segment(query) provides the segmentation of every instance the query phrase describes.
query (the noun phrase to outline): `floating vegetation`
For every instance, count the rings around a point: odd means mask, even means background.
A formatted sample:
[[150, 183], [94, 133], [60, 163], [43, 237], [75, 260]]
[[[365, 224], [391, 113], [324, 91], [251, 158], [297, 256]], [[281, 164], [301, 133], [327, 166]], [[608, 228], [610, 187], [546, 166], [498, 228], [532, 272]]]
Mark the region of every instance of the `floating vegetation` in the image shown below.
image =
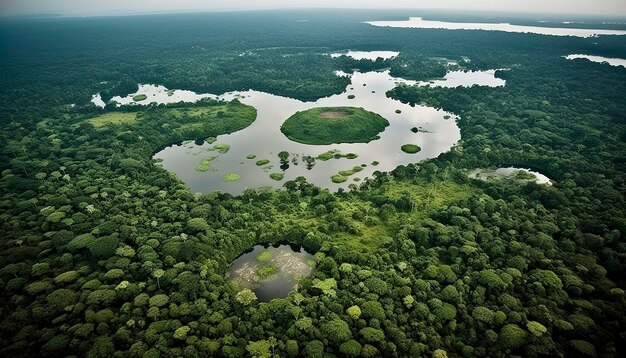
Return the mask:
[[256, 155], [252, 154], [250, 154], [246, 156], [246, 158], [251, 160], [256, 158]]
[[263, 160], [259, 160], [254, 163], [258, 166], [263, 166], [271, 162], [267, 159], [261, 159]]
[[417, 145], [413, 144], [406, 144], [401, 146], [401, 150], [406, 153], [411, 154], [415, 154], [422, 150], [420, 149], [422, 148]]
[[356, 166], [351, 169], [347, 170], [343, 170], [339, 172], [339, 175], [346, 177], [350, 176], [363, 170], [364, 169], [360, 166]]
[[230, 149], [232, 147], [228, 144], [222, 143], [220, 143], [213, 146], [208, 149], [210, 151], [216, 151], [222, 154], [223, 154], [227, 153]]
[[235, 173], [230, 173], [224, 176], [224, 180], [227, 182], [231, 182], [238, 181], [241, 177], [239, 174]]
[[396, 115], [397, 114], [400, 114], [402, 111], [399, 109], [395, 110]]
[[358, 154], [352, 153], [342, 154], [339, 150], [333, 149], [321, 154], [316, 157], [316, 159], [320, 160], [325, 161], [332, 159], [342, 159], [340, 158], [354, 159], [358, 158]]
[[260, 268], [256, 271], [257, 276], [262, 280], [267, 279], [272, 276], [276, 275], [278, 272], [278, 268], [274, 265], [273, 264], [269, 264]]
[[264, 262], [269, 261], [271, 258], [272, 260], [272, 254], [269, 250], [265, 250], [260, 253], [256, 256], [257, 261]]
[[445, 115], [442, 117], [446, 120], [450, 119], [452, 117], [449, 115]]
[[370, 164], [373, 166], [378, 166], [379, 164], [379, 162], [378, 161], [374, 161]]
[[134, 96], [133, 97], [133, 101], [138, 102], [142, 101], [146, 99], [147, 99], [147, 95], [143, 94], [139, 94]]
[[357, 182], [361, 181], [361, 178], [359, 177], [355, 177], [354, 176], [353, 181]]
[[349, 95], [346, 97], [349, 99], [354, 99], [355, 97], [355, 95], [351, 95], [353, 94]]
[[212, 156], [211, 157], [207, 157], [201, 160], [200, 164], [195, 168], [196, 171], [205, 172], [211, 170], [211, 162], [218, 157]]
[[217, 138], [215, 137], [209, 137], [204, 140], [209, 144], [211, 144], [217, 141]]
[[334, 183], [342, 183], [347, 181], [348, 179], [348, 177], [340, 175], [334, 175], [332, 176], [331, 177], [331, 181]]
[[282, 173], [272, 173], [268, 176], [270, 176], [270, 178], [276, 181], [280, 181], [283, 180], [284, 176], [284, 174]]

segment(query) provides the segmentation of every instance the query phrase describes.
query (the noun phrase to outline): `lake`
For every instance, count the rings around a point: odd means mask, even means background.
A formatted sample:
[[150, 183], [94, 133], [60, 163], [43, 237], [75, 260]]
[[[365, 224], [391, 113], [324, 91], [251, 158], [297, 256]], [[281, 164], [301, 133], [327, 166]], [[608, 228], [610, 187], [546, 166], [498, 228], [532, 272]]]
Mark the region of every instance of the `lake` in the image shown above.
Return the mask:
[[293, 290], [297, 289], [298, 280], [311, 274], [315, 265], [311, 255], [303, 249], [282, 245], [275, 247], [267, 247], [260, 245], [255, 245], [253, 250], [240, 256], [233, 261], [227, 273], [227, 278], [238, 290], [251, 289], [260, 301], [268, 301], [274, 298], [284, 298]]
[[599, 56], [588, 55], [582, 54], [572, 54], [564, 57], [569, 60], [580, 59], [586, 59], [593, 62], [603, 63], [607, 63], [612, 66], [621, 66], [626, 68], [626, 59], [614, 58], [610, 58]]
[[[505, 85], [505, 81], [495, 77], [496, 70], [483, 71], [451, 71], [442, 79], [426, 82], [413, 81], [392, 77], [388, 71], [356, 72], [349, 74], [337, 70], [337, 76], [350, 76], [351, 82], [343, 93], [320, 99], [314, 102], [306, 102], [254, 90], [233, 92], [221, 95], [199, 94], [191, 91], [169, 90], [163, 86], [141, 84], [138, 92], [124, 97], [113, 97], [118, 104], [144, 105], [153, 102], [159, 103], [194, 102], [205, 97], [231, 100], [235, 98], [257, 109], [257, 117], [254, 123], [241, 131], [217, 137], [214, 143], [204, 141], [190, 140], [165, 148], [153, 157], [166, 169], [174, 173], [195, 192], [220, 191], [238, 195], [248, 188], [267, 186], [279, 188], [287, 181], [304, 175], [310, 183], [333, 190], [341, 188], [348, 189], [351, 184], [356, 185], [366, 177], [372, 177], [375, 171], [391, 171], [400, 165], [404, 165], [435, 157], [447, 151], [460, 140], [460, 131], [455, 122], [456, 116], [452, 113], [425, 106], [411, 106], [387, 97], [385, 93], [399, 84], [441, 86], [450, 87], [480, 85], [496, 87]], [[280, 130], [281, 124], [295, 112], [321, 106], [345, 106], [360, 107], [379, 114], [389, 120], [390, 124], [380, 135], [380, 139], [365, 143], [349, 143], [325, 145], [310, 145], [290, 141]], [[353, 154], [354, 159], [345, 158], [324, 160], [316, 159], [314, 165], [307, 165], [304, 161], [305, 156], [316, 157], [330, 151], [343, 154]], [[332, 183], [331, 176], [356, 168], [360, 171], [353, 174], [343, 183]], [[422, 150], [414, 154], [405, 153], [400, 149], [403, 144], [417, 144]], [[291, 154], [288, 163], [281, 162], [276, 154], [285, 150]], [[148, 98], [136, 103], [132, 97], [137, 94], [145, 94]], [[356, 96], [349, 100], [348, 95]]]
[[590, 37], [601, 35], [626, 35], [626, 30], [590, 29], [564, 28], [533, 26], [515, 25], [508, 23], [463, 23], [425, 20], [421, 17], [411, 17], [407, 20], [393, 21], [371, 21], [366, 23], [374, 26], [385, 27], [410, 28], [435, 29], [466, 30], [475, 30], [498, 31], [521, 33], [531, 33], [544, 35], [565, 36]]

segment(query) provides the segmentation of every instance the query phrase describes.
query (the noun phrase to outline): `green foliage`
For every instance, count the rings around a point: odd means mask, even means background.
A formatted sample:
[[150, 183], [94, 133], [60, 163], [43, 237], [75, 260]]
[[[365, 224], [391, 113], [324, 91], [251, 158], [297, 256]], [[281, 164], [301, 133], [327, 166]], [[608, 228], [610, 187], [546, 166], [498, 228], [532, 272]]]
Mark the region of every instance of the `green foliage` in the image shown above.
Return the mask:
[[375, 139], [390, 123], [378, 114], [367, 111], [362, 108], [350, 107], [317, 107], [294, 114], [283, 123], [281, 130], [289, 139], [300, 143], [320, 145], [339, 143], [365, 143]]
[[270, 163], [271, 162], [267, 159], [263, 159], [256, 161], [255, 165], [256, 164], [258, 166], [264, 166]]
[[178, 328], [174, 331], [173, 337], [174, 339], [183, 340], [187, 339], [187, 336], [191, 328], [187, 326], [183, 326]]
[[320, 330], [325, 336], [328, 340], [334, 342], [335, 344], [339, 344], [346, 341], [352, 337], [350, 329], [347, 323], [340, 319], [333, 319], [333, 320], [326, 322], [321, 326]]
[[264, 262], [268, 261], [272, 259], [272, 253], [268, 250], [264, 250], [259, 253], [256, 258], [258, 262]]
[[411, 154], [415, 154], [422, 150], [420, 149], [422, 148], [417, 145], [413, 144], [405, 144], [401, 146], [401, 150], [406, 153]]
[[149, 298], [149, 303], [151, 307], [162, 307], [166, 305], [169, 301], [169, 297], [167, 295], [163, 294], [157, 294]]
[[256, 271], [257, 276], [261, 279], [266, 279], [278, 273], [278, 268], [274, 265], [272, 264], [271, 264], [263, 266]]
[[547, 328], [540, 323], [535, 321], [529, 321], [526, 325], [527, 329], [534, 335], [538, 337], [542, 336], [544, 334], [548, 332]]
[[190, 232], [195, 233], [201, 233], [210, 231], [210, 227], [207, 222], [204, 218], [192, 218], [187, 221], [187, 228]]
[[351, 339], [341, 344], [339, 348], [339, 351], [343, 354], [348, 357], [358, 357], [360, 354], [362, 349], [362, 345], [358, 342], [355, 340]]
[[270, 173], [270, 175], [269, 175], [272, 180], [279, 181], [283, 180], [284, 176], [284, 173]]
[[227, 182], [231, 182], [238, 181], [241, 177], [239, 174], [235, 173], [229, 173], [224, 176], [224, 180]]
[[527, 333], [515, 324], [508, 324], [503, 326], [498, 335], [498, 339], [497, 343], [504, 349], [515, 349], [521, 347], [526, 341]]
[[147, 95], [143, 94], [140, 94], [133, 96], [133, 101], [138, 102], [143, 101], [147, 99]]
[[268, 358], [272, 357], [271, 347], [269, 342], [265, 340], [260, 341], [250, 341], [246, 347], [246, 351], [247, 350], [251, 357], [260, 358]]
[[361, 328], [360, 333], [364, 340], [371, 343], [375, 343], [382, 342], [385, 338], [384, 332], [381, 330], [370, 327], [366, 327], [362, 329]]
[[244, 289], [236, 294], [235, 299], [240, 303], [246, 306], [251, 304], [257, 300], [257, 298], [256, 294], [249, 289]]
[[361, 315], [362, 312], [359, 306], [355, 305], [354, 305], [346, 309], [346, 313], [352, 318], [354, 319], [358, 319]]

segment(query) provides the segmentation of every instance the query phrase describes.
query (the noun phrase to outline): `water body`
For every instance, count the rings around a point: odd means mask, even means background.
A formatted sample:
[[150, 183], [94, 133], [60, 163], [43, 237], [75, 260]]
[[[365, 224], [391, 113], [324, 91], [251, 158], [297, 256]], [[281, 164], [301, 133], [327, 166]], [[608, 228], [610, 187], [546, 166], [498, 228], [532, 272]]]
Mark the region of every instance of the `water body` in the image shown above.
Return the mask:
[[375, 61], [377, 58], [381, 58], [385, 60], [393, 58], [398, 56], [400, 52], [390, 51], [350, 51], [343, 53], [334, 53], [329, 55], [333, 58], [339, 57], [345, 55], [354, 59], [359, 60], [365, 59]]
[[[385, 93], [399, 84], [416, 85], [446, 86], [450, 87], [475, 85], [496, 86], [504, 85], [504, 81], [494, 77], [495, 70], [487, 71], [451, 71], [445, 79], [428, 82], [411, 81], [393, 77], [386, 71], [348, 74], [340, 71], [335, 72], [339, 76], [349, 76], [351, 80], [344, 93], [320, 99], [314, 102], [305, 102], [254, 90], [227, 93], [219, 96], [211, 94], [198, 94], [191, 91], [169, 90], [163, 86], [141, 84], [138, 92], [122, 98], [118, 97], [113, 98], [119, 105], [126, 104], [141, 106], [152, 102], [157, 103], [194, 102], [205, 97], [229, 100], [236, 99], [257, 109], [257, 118], [253, 124], [243, 130], [230, 134], [218, 136], [215, 143], [191, 140], [167, 147], [154, 155], [164, 168], [174, 173], [195, 192], [208, 192], [218, 190], [236, 195], [248, 188], [267, 186], [279, 188], [287, 181], [303, 175], [310, 182], [330, 190], [345, 189], [367, 177], [372, 177], [375, 171], [391, 171], [400, 165], [404, 165], [435, 157], [448, 150], [460, 140], [460, 131], [455, 122], [456, 116], [451, 113], [424, 106], [413, 107], [387, 97]], [[293, 142], [281, 133], [280, 127], [284, 121], [296, 112], [320, 106], [356, 106], [377, 113], [389, 120], [390, 124], [380, 135], [380, 139], [367, 143], [354, 143], [323, 145], [310, 145]], [[316, 157], [333, 149], [343, 154], [353, 153], [357, 155], [356, 159], [341, 158], [324, 161], [318, 159], [312, 167], [302, 162], [305, 156]], [[352, 175], [344, 183], [333, 183], [330, 177], [344, 171], [359, 166], [361, 171]], [[400, 148], [404, 144], [415, 144], [421, 146], [421, 152], [414, 154], [403, 153]], [[287, 151], [291, 154], [287, 166], [276, 155], [281, 151]], [[195, 170], [206, 158], [210, 158], [208, 170], [202, 171]], [[239, 174], [240, 178], [235, 181], [225, 181], [225, 176], [231, 173]], [[231, 147], [225, 154], [214, 149], [217, 144]], [[138, 94], [145, 94], [148, 98], [136, 103], [132, 97]], [[284, 174], [282, 180], [275, 180], [269, 177], [274, 173]], [[257, 166], [257, 161], [267, 159], [267, 164]], [[417, 134], [412, 131], [413, 127], [419, 128]], [[347, 95], [354, 95], [355, 99], [349, 99]]]
[[461, 23], [425, 20], [421, 17], [411, 17], [407, 20], [395, 21], [372, 21], [367, 23], [374, 26], [386, 27], [409, 28], [436, 29], [467, 30], [475, 30], [498, 31], [521, 33], [531, 33], [544, 35], [565, 36], [590, 37], [601, 35], [626, 35], [626, 30], [590, 29], [562, 28], [553, 28], [537, 26], [533, 26], [513, 25], [509, 23]]
[[[289, 293], [297, 288], [298, 280], [311, 274], [314, 266], [311, 255], [303, 249], [296, 249], [286, 245], [275, 247], [265, 247], [261, 245], [256, 245], [253, 250], [240, 256], [232, 263], [227, 273], [227, 279], [239, 289], [251, 289], [260, 301], [268, 301], [274, 298], [286, 297]], [[259, 270], [267, 266], [272, 266], [276, 269], [275, 273], [265, 278], [258, 275]]]
[[580, 59], [586, 59], [593, 62], [603, 63], [607, 63], [612, 66], [621, 66], [626, 68], [626, 59], [614, 58], [610, 58], [599, 56], [588, 55], [580, 54], [572, 54], [564, 57], [569, 60]]
[[529, 169], [512, 167], [505, 167], [507, 168], [489, 169], [476, 169], [469, 172], [467, 176], [474, 179], [478, 179], [486, 181], [497, 180], [515, 180], [521, 182], [528, 182], [533, 181], [539, 184], [552, 185], [551, 179], [544, 175], [535, 171]]
[[495, 77], [496, 71], [503, 71], [503, 69], [494, 70], [478, 71], [464, 71], [466, 70], [449, 71], [442, 80], [422, 81], [416, 83], [417, 85], [422, 86], [446, 87], [453, 88], [461, 86], [461, 87], [465, 87], [473, 85], [495, 87], [505, 86], [506, 80]]

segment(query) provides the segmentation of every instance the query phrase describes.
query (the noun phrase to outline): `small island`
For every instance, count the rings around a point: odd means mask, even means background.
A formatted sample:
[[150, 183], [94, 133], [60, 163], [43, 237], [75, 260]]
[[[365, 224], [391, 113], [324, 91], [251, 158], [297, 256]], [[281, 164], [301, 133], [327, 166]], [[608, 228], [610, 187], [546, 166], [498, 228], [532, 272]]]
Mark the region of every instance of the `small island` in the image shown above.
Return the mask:
[[378, 114], [355, 107], [319, 107], [296, 113], [285, 121], [281, 127], [281, 131], [291, 140], [305, 144], [324, 145], [336, 143], [366, 143], [379, 138], [378, 134], [384, 130], [390, 124], [387, 120]]
[[417, 145], [413, 144], [406, 144], [401, 146], [401, 150], [406, 153], [411, 154], [415, 154], [422, 150], [420, 149], [422, 148]]

